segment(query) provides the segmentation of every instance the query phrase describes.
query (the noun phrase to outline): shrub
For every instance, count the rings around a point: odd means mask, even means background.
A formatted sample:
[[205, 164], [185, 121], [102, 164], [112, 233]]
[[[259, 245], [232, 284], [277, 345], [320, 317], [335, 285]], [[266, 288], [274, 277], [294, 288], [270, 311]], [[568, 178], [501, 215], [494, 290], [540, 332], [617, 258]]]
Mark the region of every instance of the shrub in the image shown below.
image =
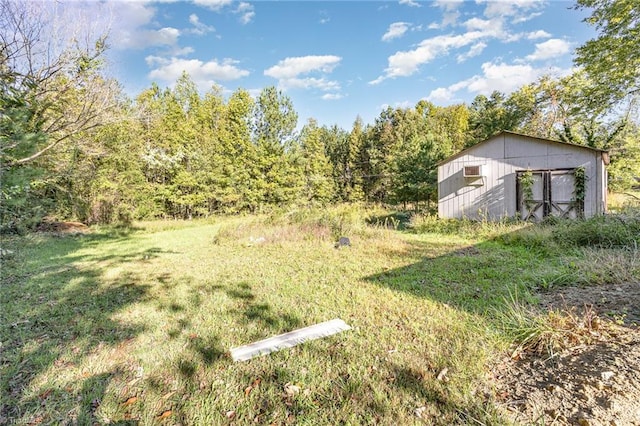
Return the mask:
[[630, 210], [629, 212], [618, 214], [593, 217], [586, 220], [564, 221], [558, 226], [553, 229], [553, 239], [561, 245], [586, 246], [606, 248], [637, 248], [640, 244], [640, 210]]

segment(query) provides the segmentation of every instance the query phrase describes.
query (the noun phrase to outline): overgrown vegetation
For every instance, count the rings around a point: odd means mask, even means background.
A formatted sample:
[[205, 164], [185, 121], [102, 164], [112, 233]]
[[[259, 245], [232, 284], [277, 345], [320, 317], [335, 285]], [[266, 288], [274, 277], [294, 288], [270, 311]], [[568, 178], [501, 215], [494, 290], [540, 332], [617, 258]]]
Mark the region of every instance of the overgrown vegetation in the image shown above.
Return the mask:
[[[586, 339], [598, 320], [586, 314], [538, 313], [531, 310], [535, 288], [578, 283], [586, 285], [640, 278], [638, 256], [632, 244], [617, 248], [581, 246], [570, 239], [554, 239], [555, 232], [582, 232], [581, 223], [539, 224], [440, 221], [428, 216], [413, 216], [409, 231], [402, 231], [388, 218], [407, 219], [405, 214], [347, 205], [329, 209], [284, 211], [258, 216], [218, 218], [205, 221], [161, 221], [138, 223], [131, 229], [95, 228], [86, 235], [34, 234], [3, 239], [1, 296], [0, 331], [3, 361], [0, 366], [1, 416], [15, 422], [61, 423], [70, 421], [82, 424], [115, 422], [209, 424], [234, 423], [357, 424], [369, 423], [498, 424], [507, 422], [496, 409], [486, 379], [487, 368], [506, 351], [558, 350]], [[243, 363], [233, 363], [227, 354], [232, 347], [336, 317], [344, 319], [353, 330]], [[351, 247], [333, 248], [338, 235], [351, 238]], [[619, 275], [596, 275], [601, 271], [619, 271]]]

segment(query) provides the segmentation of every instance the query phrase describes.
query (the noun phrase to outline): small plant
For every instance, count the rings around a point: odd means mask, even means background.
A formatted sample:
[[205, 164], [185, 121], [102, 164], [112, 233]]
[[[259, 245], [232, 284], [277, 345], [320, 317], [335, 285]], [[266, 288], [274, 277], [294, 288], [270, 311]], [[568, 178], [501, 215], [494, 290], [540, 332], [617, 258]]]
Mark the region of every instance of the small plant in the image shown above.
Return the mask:
[[527, 352], [540, 356], [553, 357], [559, 352], [583, 344], [589, 344], [608, 335], [600, 319], [592, 308], [585, 306], [582, 311], [578, 312], [574, 309], [551, 310], [547, 312], [542, 312], [520, 302], [517, 298], [512, 296], [510, 300], [505, 301], [507, 309], [502, 317], [505, 332], [513, 338], [515, 348], [512, 353], [512, 358], [520, 357]]
[[574, 192], [574, 204], [578, 217], [584, 217], [584, 203], [586, 191], [586, 175], [584, 167], [579, 167], [574, 170], [575, 185]]
[[533, 191], [533, 186], [535, 181], [533, 176], [533, 172], [529, 169], [520, 175], [520, 186], [522, 190], [523, 200], [524, 204], [528, 211], [530, 211], [533, 205], [533, 200], [534, 196]]

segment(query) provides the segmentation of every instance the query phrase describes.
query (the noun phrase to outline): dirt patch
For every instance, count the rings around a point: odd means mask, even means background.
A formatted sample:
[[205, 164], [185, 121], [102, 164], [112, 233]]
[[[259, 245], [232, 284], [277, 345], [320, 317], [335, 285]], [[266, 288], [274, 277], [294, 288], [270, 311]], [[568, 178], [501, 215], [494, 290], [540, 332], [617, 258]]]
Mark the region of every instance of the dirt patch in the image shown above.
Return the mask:
[[640, 282], [611, 285], [584, 287], [569, 287], [546, 293], [540, 295], [542, 307], [547, 309], [572, 308], [582, 309], [585, 305], [594, 309], [598, 315], [629, 325], [640, 325]]
[[44, 221], [35, 229], [39, 232], [49, 233], [59, 235], [71, 235], [84, 234], [89, 232], [90, 228], [86, 225], [82, 223], [78, 222], [62, 221]]
[[606, 323], [609, 333], [609, 339], [590, 345], [582, 345], [545, 359], [531, 355], [515, 360], [507, 357], [492, 372], [499, 404], [516, 424], [603, 425], [640, 425], [640, 326], [640, 283], [628, 283], [620, 285], [574, 288], [567, 288], [541, 295], [542, 308], [564, 309], [579, 308], [593, 309]]

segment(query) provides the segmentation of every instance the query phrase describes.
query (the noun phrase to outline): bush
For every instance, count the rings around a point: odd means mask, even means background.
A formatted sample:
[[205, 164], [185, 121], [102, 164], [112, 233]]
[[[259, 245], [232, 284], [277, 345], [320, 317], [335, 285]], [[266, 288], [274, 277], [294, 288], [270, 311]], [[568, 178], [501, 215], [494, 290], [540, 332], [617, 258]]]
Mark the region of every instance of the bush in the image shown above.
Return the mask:
[[570, 246], [594, 247], [607, 248], [636, 248], [640, 246], [640, 210], [634, 209], [619, 214], [599, 216], [584, 220], [564, 221], [553, 229], [553, 239], [561, 245]]

